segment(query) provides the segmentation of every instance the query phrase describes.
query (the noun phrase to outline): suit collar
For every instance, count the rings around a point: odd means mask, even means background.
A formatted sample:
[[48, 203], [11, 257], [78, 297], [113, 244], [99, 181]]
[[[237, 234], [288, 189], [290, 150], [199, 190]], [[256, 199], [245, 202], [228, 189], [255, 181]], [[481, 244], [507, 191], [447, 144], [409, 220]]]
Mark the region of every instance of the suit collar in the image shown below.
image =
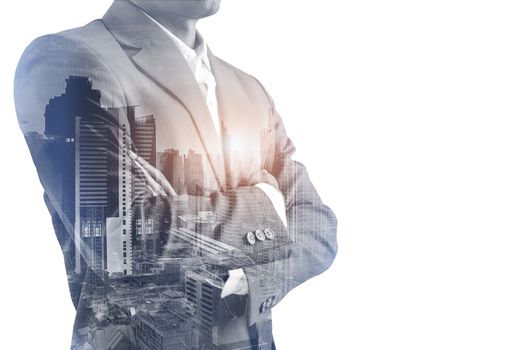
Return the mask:
[[207, 45], [203, 38], [197, 30], [196, 35], [194, 49], [190, 47], [160, 23], [153, 18], [148, 14], [139, 8], [137, 9], [144, 14], [148, 19], [154, 23], [170, 38], [177, 48], [182, 54], [187, 62], [196, 62], [202, 60], [202, 61], [209, 70], [210, 68], [209, 61], [207, 55]]
[[102, 19], [107, 28], [111, 31], [112, 35], [126, 48], [140, 48], [148, 46], [164, 46], [168, 45], [170, 40], [166, 35], [162, 35], [162, 29], [155, 25], [155, 23], [137, 7], [127, 0], [114, 0], [112, 4]]
[[[222, 151], [221, 143], [217, 135], [204, 97], [184, 57], [169, 36], [145, 14], [133, 4], [125, 0], [115, 0], [102, 19], [105, 25], [120, 44], [130, 59], [142, 73], [146, 75], [187, 109], [191, 117], [219, 184], [224, 185], [223, 171], [224, 163], [221, 156], [218, 160], [214, 155]], [[213, 57], [208, 50], [208, 57]]]

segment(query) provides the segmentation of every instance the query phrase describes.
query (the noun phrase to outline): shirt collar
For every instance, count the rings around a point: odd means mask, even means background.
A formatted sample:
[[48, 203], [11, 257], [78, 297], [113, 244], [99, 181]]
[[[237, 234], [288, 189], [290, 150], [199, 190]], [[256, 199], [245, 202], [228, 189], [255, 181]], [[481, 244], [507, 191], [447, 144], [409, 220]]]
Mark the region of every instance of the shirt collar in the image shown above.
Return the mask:
[[193, 49], [187, 45], [180, 39], [152, 17], [141, 9], [139, 7], [139, 10], [158, 26], [159, 26], [161, 30], [167, 34], [181, 53], [190, 66], [192, 66], [199, 61], [203, 62], [207, 69], [211, 71], [211, 68], [207, 53], [207, 45], [204, 39], [199, 32], [196, 32], [195, 48]]

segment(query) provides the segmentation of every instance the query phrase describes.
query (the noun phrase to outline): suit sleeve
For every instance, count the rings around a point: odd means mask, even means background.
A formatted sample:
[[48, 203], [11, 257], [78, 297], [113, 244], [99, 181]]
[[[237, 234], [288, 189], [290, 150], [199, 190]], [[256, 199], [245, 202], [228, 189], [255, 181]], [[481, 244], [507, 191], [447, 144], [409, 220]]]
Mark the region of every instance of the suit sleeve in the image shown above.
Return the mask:
[[276, 133], [275, 158], [270, 172], [276, 180], [284, 198], [289, 234], [293, 241], [291, 256], [287, 259], [275, 261], [266, 265], [261, 265], [245, 268], [249, 289], [249, 321], [251, 325], [269, 314], [268, 310], [279, 302], [289, 291], [305, 281], [325, 271], [332, 263], [336, 255], [337, 249], [336, 231], [337, 223], [336, 217], [330, 208], [323, 203], [309, 177], [304, 165], [292, 159], [295, 149], [294, 144], [287, 135], [281, 118], [277, 112], [273, 101], [261, 84], [271, 108], [271, 116]]
[[[106, 127], [111, 119], [106, 110], [101, 107], [101, 101], [110, 101], [117, 105], [125, 105], [124, 96], [117, 81], [108, 67], [101, 60], [94, 51], [82, 44], [61, 35], [48, 35], [37, 39], [28, 46], [21, 57], [15, 74], [14, 89], [15, 106], [20, 128], [23, 132], [44, 191], [44, 199], [50, 213], [56, 234], [63, 251], [67, 274], [71, 276], [78, 272], [78, 245], [83, 241], [74, 239], [75, 223], [75, 133], [79, 126], [75, 124], [78, 117], [93, 117], [93, 125], [102, 125], [99, 129], [101, 134], [94, 136], [110, 138], [112, 133], [117, 133], [116, 128]], [[70, 288], [74, 305], [78, 301], [80, 289], [78, 284], [73, 285], [70, 278]], [[82, 248], [82, 264], [86, 265], [85, 255], [93, 257], [94, 251], [87, 245]], [[109, 163], [115, 163], [118, 152], [107, 153]], [[80, 83], [66, 87], [68, 79], [75, 80]], [[92, 83], [92, 89], [82, 89]], [[87, 266], [88, 270], [93, 266]]]

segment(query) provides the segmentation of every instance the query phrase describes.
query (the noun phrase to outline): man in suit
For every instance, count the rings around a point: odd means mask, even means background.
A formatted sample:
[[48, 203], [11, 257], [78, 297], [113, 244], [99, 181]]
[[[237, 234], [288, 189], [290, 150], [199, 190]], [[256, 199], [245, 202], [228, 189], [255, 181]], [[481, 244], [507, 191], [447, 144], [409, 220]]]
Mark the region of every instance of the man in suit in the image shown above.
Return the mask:
[[[15, 101], [19, 120], [45, 191], [44, 197], [63, 251], [73, 303], [77, 310], [71, 349], [275, 349], [271, 329], [271, 309], [293, 288], [328, 268], [336, 255], [336, 219], [332, 211], [321, 201], [302, 164], [291, 159], [295, 149], [267, 92], [256, 79], [214, 56], [194, 26], [198, 20], [218, 11], [221, 0], [115, 0], [103, 18], [82, 27], [35, 39], [22, 55], [15, 78]], [[285, 217], [281, 217], [268, 195], [272, 188], [284, 197]]]

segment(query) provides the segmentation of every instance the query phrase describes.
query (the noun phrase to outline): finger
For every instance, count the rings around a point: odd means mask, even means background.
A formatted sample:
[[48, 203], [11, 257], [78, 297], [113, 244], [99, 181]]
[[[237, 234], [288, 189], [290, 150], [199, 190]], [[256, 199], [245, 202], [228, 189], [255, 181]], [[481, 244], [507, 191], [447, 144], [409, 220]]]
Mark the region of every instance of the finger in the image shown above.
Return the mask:
[[280, 189], [277, 181], [273, 175], [269, 173], [266, 169], [262, 169], [250, 175], [248, 181], [248, 185], [254, 185], [258, 183], [266, 183], [276, 188], [276, 189]]
[[166, 195], [165, 191], [162, 188], [143, 168], [141, 170], [146, 180], [146, 185], [155, 196], [162, 195]]
[[177, 196], [177, 194], [169, 182], [165, 177], [160, 170], [153, 166], [149, 163], [143, 158], [135, 154], [134, 152], [130, 151], [130, 155], [135, 161], [139, 162], [142, 167], [147, 171], [151, 178], [154, 178], [158, 184], [162, 187], [163, 191], [171, 196]]
[[169, 194], [171, 196], [177, 196], [177, 194], [169, 182], [162, 173], [161, 171], [155, 168], [157, 176], [157, 178], [165, 192]]
[[135, 165], [139, 168], [141, 172], [144, 176], [146, 181], [146, 183], [151, 192], [155, 195], [166, 195], [166, 193], [163, 189], [161, 185], [152, 177], [150, 173], [143, 165], [144, 163], [140, 161], [141, 157], [137, 156], [134, 152], [130, 151], [130, 157], [133, 161]]

